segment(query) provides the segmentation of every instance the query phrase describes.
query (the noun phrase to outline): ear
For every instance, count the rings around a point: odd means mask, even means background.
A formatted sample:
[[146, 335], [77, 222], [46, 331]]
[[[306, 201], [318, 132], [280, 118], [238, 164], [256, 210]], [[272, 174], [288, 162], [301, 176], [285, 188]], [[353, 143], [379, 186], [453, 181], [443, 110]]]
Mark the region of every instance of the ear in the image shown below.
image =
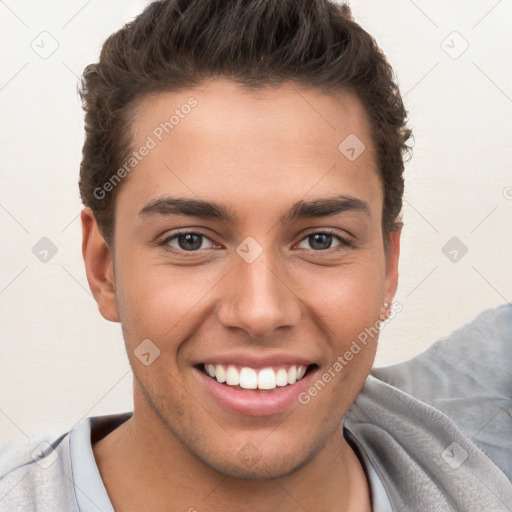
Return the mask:
[[385, 281], [385, 290], [383, 302], [391, 303], [396, 292], [398, 284], [398, 270], [400, 250], [400, 241], [402, 225], [390, 234], [389, 241], [385, 257], [385, 270], [386, 274]]
[[81, 211], [82, 233], [82, 252], [84, 260], [88, 282], [92, 293], [98, 305], [99, 312], [106, 320], [114, 322], [120, 322], [116, 301], [113, 262], [110, 248], [100, 232], [96, 219], [91, 209], [87, 207]]

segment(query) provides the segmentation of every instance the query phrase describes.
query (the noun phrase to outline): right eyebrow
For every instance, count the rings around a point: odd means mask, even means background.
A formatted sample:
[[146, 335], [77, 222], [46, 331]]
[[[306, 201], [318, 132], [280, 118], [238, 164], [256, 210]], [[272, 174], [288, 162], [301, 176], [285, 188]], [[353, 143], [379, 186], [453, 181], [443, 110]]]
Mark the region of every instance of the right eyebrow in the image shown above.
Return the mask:
[[230, 209], [223, 205], [208, 201], [196, 199], [180, 198], [167, 196], [153, 200], [146, 204], [139, 213], [139, 217], [146, 217], [154, 215], [181, 215], [194, 216], [202, 218], [214, 218], [224, 220], [236, 219], [236, 215]]

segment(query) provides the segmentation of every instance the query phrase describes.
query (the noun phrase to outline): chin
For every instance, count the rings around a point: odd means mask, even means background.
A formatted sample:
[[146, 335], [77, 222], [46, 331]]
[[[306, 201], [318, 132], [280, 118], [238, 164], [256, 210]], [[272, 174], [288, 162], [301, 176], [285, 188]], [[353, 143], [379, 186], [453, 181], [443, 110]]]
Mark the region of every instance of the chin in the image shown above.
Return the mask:
[[[296, 453], [288, 455], [282, 453], [277, 456], [267, 456], [260, 454], [258, 459], [251, 459], [244, 451], [249, 452], [246, 447], [252, 443], [248, 443], [232, 458], [228, 459], [225, 452], [212, 460], [206, 457], [202, 454], [198, 456], [203, 463], [215, 471], [219, 473], [232, 478], [241, 480], [260, 481], [277, 479], [289, 476], [297, 471], [310, 461], [309, 460], [314, 456], [298, 457]], [[255, 451], [254, 457], [258, 456]]]

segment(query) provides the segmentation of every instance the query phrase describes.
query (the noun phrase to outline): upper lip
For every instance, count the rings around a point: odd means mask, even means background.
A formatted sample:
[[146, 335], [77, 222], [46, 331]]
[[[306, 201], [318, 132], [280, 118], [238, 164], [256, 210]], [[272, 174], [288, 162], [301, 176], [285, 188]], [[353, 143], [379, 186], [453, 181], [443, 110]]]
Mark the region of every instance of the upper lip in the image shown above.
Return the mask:
[[265, 356], [239, 352], [215, 355], [205, 357], [195, 362], [194, 365], [205, 364], [220, 364], [227, 365], [231, 364], [254, 368], [261, 368], [279, 365], [286, 365], [291, 364], [307, 366], [313, 364], [313, 360], [300, 355], [287, 353], [277, 353], [265, 355]]

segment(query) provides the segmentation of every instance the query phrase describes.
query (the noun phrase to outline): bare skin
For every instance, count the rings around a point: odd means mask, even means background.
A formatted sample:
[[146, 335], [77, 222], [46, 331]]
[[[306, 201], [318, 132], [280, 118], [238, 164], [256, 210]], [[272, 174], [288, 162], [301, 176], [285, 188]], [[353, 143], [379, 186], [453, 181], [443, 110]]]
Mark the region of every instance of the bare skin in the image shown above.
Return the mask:
[[[391, 235], [388, 251], [384, 252], [382, 226], [383, 192], [364, 108], [353, 95], [342, 93], [332, 96], [290, 85], [248, 92], [227, 80], [216, 80], [198, 89], [156, 95], [141, 102], [133, 126], [134, 148], [139, 148], [154, 130], [193, 95], [198, 103], [142, 160], [120, 186], [117, 197], [114, 246], [110, 248], [101, 235], [90, 208], [82, 211], [83, 250], [89, 284], [104, 318], [121, 323], [134, 376], [134, 413], [132, 418], [93, 446], [95, 458], [115, 511], [308, 511], [369, 512], [371, 508], [369, 485], [359, 459], [343, 437], [342, 421], [364, 384], [375, 358], [376, 337], [305, 406], [297, 400], [276, 414], [248, 415], [233, 411], [212, 398], [196, 366], [203, 361], [241, 353], [256, 357], [283, 354], [304, 358], [313, 365], [315, 380], [321, 378], [366, 327], [374, 326], [397, 291], [400, 231]], [[193, 215], [171, 215], [168, 209], [147, 207], [170, 197], [211, 201], [227, 208], [233, 217], [223, 219]], [[344, 195], [345, 209], [337, 214], [281, 219], [296, 202], [336, 199]], [[365, 144], [365, 149], [353, 162], [340, 152], [338, 145], [352, 133]], [[161, 351], [150, 365], [142, 364], [133, 351], [147, 338]], [[250, 236], [261, 249], [261, 254], [249, 264], [236, 250]], [[196, 234], [197, 245], [191, 249], [184, 237], [175, 237], [178, 230]]]

